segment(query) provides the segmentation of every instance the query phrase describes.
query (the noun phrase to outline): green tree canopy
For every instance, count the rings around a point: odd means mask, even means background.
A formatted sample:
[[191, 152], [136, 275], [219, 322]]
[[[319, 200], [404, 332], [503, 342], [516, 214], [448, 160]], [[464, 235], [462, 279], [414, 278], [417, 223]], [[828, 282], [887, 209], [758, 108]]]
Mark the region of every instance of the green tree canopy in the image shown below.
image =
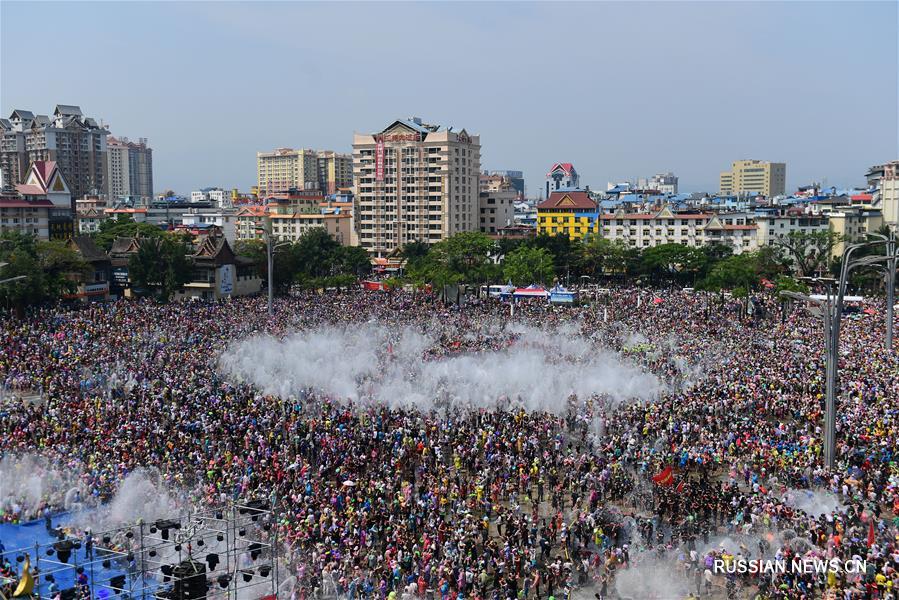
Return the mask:
[[336, 274], [335, 268], [336, 256], [342, 246], [335, 240], [322, 228], [317, 227], [306, 231], [296, 242], [290, 250], [295, 260], [295, 269], [303, 276], [309, 278], [323, 277]]
[[809, 288], [803, 283], [792, 277], [781, 275], [775, 279], [775, 290], [777, 294], [784, 291], [789, 291], [807, 294], [809, 293]]
[[828, 270], [834, 248], [844, 238], [832, 230], [823, 231], [793, 231], [774, 242], [777, 247], [781, 248], [790, 261], [794, 269], [800, 276], [807, 277]]
[[685, 282], [694, 280], [703, 273], [707, 262], [707, 257], [701, 249], [674, 243], [668, 243], [644, 249], [640, 256], [641, 270], [655, 278], [661, 278]]
[[639, 256], [638, 251], [629, 247], [622, 241], [618, 240], [614, 241], [597, 236], [591, 236], [584, 241], [581, 246], [581, 251], [579, 272], [597, 279], [606, 274], [621, 274], [633, 271]]
[[58, 299], [64, 294], [74, 292], [77, 285], [78, 276], [85, 274], [89, 268], [79, 254], [62, 241], [38, 241], [34, 235], [13, 231], [0, 233], [0, 263], [8, 263], [0, 269], [0, 281], [23, 276], [24, 278], [0, 284], [0, 302], [6, 306], [20, 312], [27, 306]]
[[152, 291], [161, 302], [167, 302], [175, 292], [179, 291], [185, 282], [190, 280], [192, 265], [187, 255], [191, 249], [184, 236], [167, 235], [143, 239], [138, 250], [129, 260], [129, 276], [134, 290]]
[[450, 237], [433, 245], [425, 259], [413, 268], [410, 274], [415, 278], [441, 285], [460, 283], [476, 284], [496, 275], [496, 270], [491, 259], [496, 251], [495, 243], [485, 234], [478, 232], [463, 232]]
[[133, 220], [130, 215], [124, 214], [119, 214], [114, 218], [107, 219], [100, 224], [98, 232], [94, 234], [94, 240], [98, 247], [108, 253], [115, 239], [121, 237], [161, 237], [165, 232], [158, 227], [149, 223], [138, 223]]
[[406, 261], [406, 269], [413, 269], [425, 259], [430, 250], [430, 246], [425, 242], [418, 240], [406, 243], [401, 249], [400, 252], [401, 257]]
[[572, 240], [566, 235], [553, 235], [541, 234], [531, 240], [529, 244], [534, 247], [543, 249], [549, 252], [553, 259], [556, 273], [561, 277], [565, 275], [578, 276], [581, 259], [581, 250], [580, 243]]
[[701, 287], [712, 290], [743, 288], [750, 291], [758, 284], [759, 278], [757, 267], [757, 256], [753, 253], [745, 253], [738, 255], [731, 256], [717, 263], [701, 283]]
[[505, 256], [503, 264], [503, 276], [517, 285], [528, 285], [534, 283], [539, 283], [547, 285], [551, 284], [555, 275], [555, 269], [552, 257], [548, 251], [543, 248], [522, 246]]

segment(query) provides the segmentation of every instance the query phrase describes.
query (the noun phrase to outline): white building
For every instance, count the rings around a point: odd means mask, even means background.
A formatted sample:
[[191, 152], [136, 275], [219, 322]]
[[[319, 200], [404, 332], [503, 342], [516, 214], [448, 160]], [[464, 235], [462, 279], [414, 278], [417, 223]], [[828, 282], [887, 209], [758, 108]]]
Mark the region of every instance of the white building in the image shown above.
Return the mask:
[[0, 232], [15, 230], [27, 234], [33, 234], [39, 239], [65, 239], [75, 233], [70, 186], [55, 161], [40, 161], [32, 161], [24, 175], [24, 183], [15, 185], [15, 193], [4, 194], [0, 200]]
[[772, 244], [794, 232], [818, 232], [830, 230], [827, 218], [823, 216], [803, 213], [801, 209], [780, 209], [756, 214], [755, 221], [758, 227], [758, 242], [759, 246]]
[[601, 215], [602, 229], [602, 236], [614, 241], [620, 241], [632, 247], [639, 248], [652, 247], [668, 243], [677, 243], [689, 246], [701, 246], [704, 242], [703, 229], [715, 215], [711, 213], [673, 213], [667, 206], [654, 213], [628, 213], [622, 210]]
[[663, 194], [674, 195], [678, 193], [678, 177], [670, 172], [653, 175], [651, 178], [642, 178], [638, 180], [637, 188], [641, 190], [655, 190]]
[[102, 223], [109, 217], [102, 208], [91, 207], [83, 210], [78, 210], [76, 214], [77, 230], [79, 234], [90, 234], [98, 232]]
[[214, 187], [209, 187], [191, 192], [190, 200], [192, 203], [203, 202], [214, 202], [219, 208], [224, 208], [230, 206], [231, 195], [229, 191]]
[[718, 213], [710, 219], [703, 229], [703, 245], [718, 244], [730, 247], [734, 254], [740, 254], [757, 250], [759, 246], [758, 227], [754, 220], [754, 215], [747, 213]]
[[759, 243], [757, 228], [750, 214], [740, 213], [721, 214], [702, 212], [673, 212], [667, 206], [654, 213], [629, 213], [622, 210], [601, 215], [602, 225], [602, 236], [614, 241], [620, 241], [634, 248], [645, 248], [672, 243], [695, 247], [711, 244], [722, 244], [730, 247], [735, 254], [757, 250]]
[[417, 241], [433, 244], [460, 232], [479, 230], [479, 199], [480, 143], [479, 136], [423, 123], [418, 117], [404, 120], [396, 120], [383, 130], [372, 134], [354, 134], [353, 150], [355, 196], [358, 209], [356, 215], [360, 245], [374, 256], [383, 257], [410, 242]]
[[180, 220], [182, 225], [189, 228], [215, 226], [219, 228], [227, 241], [232, 244], [237, 240], [236, 220], [236, 213], [233, 211], [218, 209], [212, 209], [214, 210], [193, 208], [182, 214]]
[[147, 146], [146, 138], [141, 138], [135, 143], [126, 138], [116, 138], [110, 135], [107, 140], [107, 160], [110, 198], [115, 199], [126, 197], [136, 197], [145, 203], [153, 199], [152, 149]]

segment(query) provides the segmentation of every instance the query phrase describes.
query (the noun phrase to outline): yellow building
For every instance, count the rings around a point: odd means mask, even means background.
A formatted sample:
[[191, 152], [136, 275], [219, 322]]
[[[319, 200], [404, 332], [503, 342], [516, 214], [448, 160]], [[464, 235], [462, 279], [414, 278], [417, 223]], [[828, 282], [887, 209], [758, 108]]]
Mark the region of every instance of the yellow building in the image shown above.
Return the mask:
[[759, 194], [768, 198], [785, 194], [785, 176], [786, 164], [755, 160], [740, 160], [732, 163], [731, 171], [721, 173], [719, 177], [719, 191], [721, 195], [754, 195]]
[[268, 195], [286, 192], [290, 190], [301, 190], [318, 188], [318, 163], [315, 152], [311, 150], [284, 148], [280, 148], [270, 152], [257, 152], [257, 170], [258, 188], [261, 194]]
[[352, 186], [352, 155], [327, 150], [321, 151], [302, 149], [279, 148], [271, 152], [257, 152], [257, 169], [258, 189], [266, 195], [288, 192], [290, 190], [318, 190], [325, 194], [335, 194], [338, 188]]
[[585, 191], [557, 191], [550, 194], [549, 198], [537, 206], [537, 233], [549, 235], [565, 235], [574, 240], [580, 239], [590, 234], [600, 234], [600, 228], [599, 209], [597, 203], [593, 201]]
[[877, 232], [884, 223], [883, 213], [879, 210], [862, 207], [847, 207], [838, 209], [823, 213], [827, 216], [830, 229], [839, 236], [840, 241], [834, 245], [832, 253], [833, 257], [841, 257], [846, 244], [860, 241], [866, 239], [868, 234]]

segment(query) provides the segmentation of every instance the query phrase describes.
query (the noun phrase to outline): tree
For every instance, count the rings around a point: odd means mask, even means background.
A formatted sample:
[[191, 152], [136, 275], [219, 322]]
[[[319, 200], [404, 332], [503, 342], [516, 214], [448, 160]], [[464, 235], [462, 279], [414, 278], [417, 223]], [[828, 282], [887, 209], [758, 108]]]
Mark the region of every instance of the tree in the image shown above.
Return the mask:
[[791, 260], [793, 268], [800, 276], [807, 277], [827, 270], [836, 244], [843, 241], [843, 237], [832, 230], [806, 232], [802, 231], [793, 231], [773, 243], [782, 249]]
[[98, 232], [94, 234], [94, 240], [98, 247], [107, 252], [111, 249], [112, 245], [116, 238], [123, 237], [161, 237], [165, 232], [158, 227], [149, 223], [138, 223], [133, 220], [130, 215], [124, 214], [119, 214], [113, 219], [107, 219], [100, 224]]
[[518, 237], [501, 237], [496, 240], [496, 252], [498, 256], [502, 257], [507, 255], [522, 246], [532, 246], [533, 239]]
[[791, 277], [783, 275], [777, 277], [775, 283], [775, 291], [778, 295], [784, 291], [789, 291], [807, 294], [809, 293], [809, 289], [805, 284]]
[[566, 235], [552, 235], [542, 234], [534, 238], [531, 244], [534, 247], [541, 248], [547, 250], [552, 256], [556, 272], [560, 278], [564, 275], [577, 277], [579, 274], [579, 269], [581, 254], [581, 250], [579, 244], [574, 242]]
[[233, 248], [236, 255], [251, 259], [255, 262], [257, 275], [267, 281], [267, 251], [265, 242], [260, 239], [244, 239], [235, 241]]
[[88, 267], [79, 254], [70, 248], [63, 241], [38, 241], [35, 236], [15, 231], [0, 233], [0, 263], [8, 263], [0, 269], [0, 279], [8, 279], [24, 276], [23, 279], [0, 284], [0, 302], [22, 315], [25, 307], [59, 299], [64, 294], [75, 291], [78, 276], [87, 272]]
[[534, 283], [550, 284], [554, 278], [555, 270], [552, 257], [546, 249], [522, 246], [505, 256], [503, 263], [503, 277], [519, 285], [526, 285]]
[[703, 246], [699, 249], [705, 257], [708, 263], [708, 268], [712, 267], [718, 262], [732, 256], [733, 254], [733, 249], [731, 246], [724, 244], [715, 242]]
[[329, 235], [325, 229], [316, 227], [305, 232], [297, 241], [291, 250], [296, 262], [294, 266], [302, 276], [316, 278], [334, 274], [335, 260], [341, 245]]
[[406, 262], [406, 269], [414, 268], [419, 263], [427, 256], [430, 250], [430, 246], [425, 242], [419, 240], [415, 240], [404, 245], [400, 251], [400, 255]]
[[190, 250], [186, 240], [179, 236], [167, 235], [162, 237], [149, 238], [142, 241], [138, 250], [129, 260], [129, 276], [134, 290], [154, 290], [158, 299], [162, 302], [167, 302], [190, 278], [192, 266], [187, 256]]
[[357, 277], [362, 277], [369, 274], [372, 269], [371, 261], [367, 252], [364, 248], [357, 246], [341, 246], [336, 249], [333, 261], [333, 266], [336, 273], [344, 275], [353, 275]]
[[789, 271], [789, 263], [786, 261], [782, 251], [778, 246], [766, 245], [761, 247], [754, 253], [756, 257], [758, 271], [760, 276], [772, 280]]
[[694, 281], [703, 270], [706, 263], [706, 256], [700, 249], [675, 243], [668, 243], [644, 249], [640, 256], [641, 269], [645, 273], [650, 275], [654, 278], [663, 278], [672, 280], [689, 281]]
[[744, 288], [749, 291], [758, 284], [759, 278], [757, 270], [757, 264], [755, 255], [751, 253], [745, 253], [727, 258], [717, 263], [701, 283], [702, 288], [712, 290]]
[[450, 237], [432, 246], [427, 258], [434, 260], [435, 264], [445, 270], [458, 282], [477, 283], [485, 280], [494, 270], [489, 267], [492, 263], [491, 256], [496, 252], [495, 244], [487, 235], [480, 232], [463, 232]]
[[598, 278], [606, 274], [624, 273], [633, 267], [637, 254], [636, 249], [631, 249], [623, 242], [619, 240], [612, 241], [598, 236], [591, 236], [582, 243], [578, 272]]
[[91, 269], [78, 252], [68, 246], [66, 242], [59, 240], [39, 241], [37, 245], [40, 266], [44, 275], [47, 296], [53, 298], [75, 291], [79, 279], [92, 273]]

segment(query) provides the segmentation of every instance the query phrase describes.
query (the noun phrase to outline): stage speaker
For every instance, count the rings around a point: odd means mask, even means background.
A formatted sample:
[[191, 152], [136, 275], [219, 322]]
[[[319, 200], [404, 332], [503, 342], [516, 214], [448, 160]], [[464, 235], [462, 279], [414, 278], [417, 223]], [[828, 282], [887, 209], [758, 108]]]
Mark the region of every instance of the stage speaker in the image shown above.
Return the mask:
[[172, 571], [173, 586], [171, 600], [205, 600], [207, 592], [206, 571], [206, 565], [201, 562], [190, 560], [185, 560], [174, 567]]

